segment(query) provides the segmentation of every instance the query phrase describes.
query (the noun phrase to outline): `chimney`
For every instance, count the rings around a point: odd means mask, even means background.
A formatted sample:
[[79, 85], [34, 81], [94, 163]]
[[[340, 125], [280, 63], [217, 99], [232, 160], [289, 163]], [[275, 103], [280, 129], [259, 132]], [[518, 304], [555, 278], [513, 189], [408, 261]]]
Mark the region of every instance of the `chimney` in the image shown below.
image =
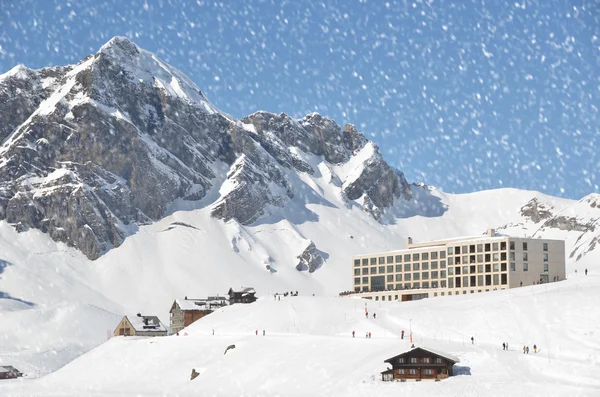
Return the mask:
[[412, 237], [408, 237], [407, 236], [406, 241], [407, 248], [411, 245], [413, 244], [413, 240]]
[[489, 237], [494, 237], [496, 235], [495, 230], [496, 229], [488, 229], [487, 233]]
[[140, 317], [141, 317], [141, 313], [137, 313], [137, 316]]
[[148, 318], [146, 317], [144, 317], [143, 321], [145, 325], [148, 325]]

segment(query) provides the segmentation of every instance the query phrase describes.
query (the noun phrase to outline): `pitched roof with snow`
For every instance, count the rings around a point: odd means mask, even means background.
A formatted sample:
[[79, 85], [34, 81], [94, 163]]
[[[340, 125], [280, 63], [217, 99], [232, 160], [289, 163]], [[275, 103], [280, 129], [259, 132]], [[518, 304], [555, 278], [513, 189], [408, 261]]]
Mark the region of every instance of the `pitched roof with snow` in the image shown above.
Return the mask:
[[186, 298], [182, 299], [178, 298], [175, 301], [182, 311], [197, 310], [207, 310], [214, 307], [218, 307], [223, 306], [227, 304], [227, 297], [210, 297], [206, 299], [190, 299]]
[[135, 315], [131, 316], [127, 316], [128, 321], [129, 321], [136, 332], [167, 332], [167, 329], [162, 323], [157, 316], [142, 316]]
[[450, 354], [434, 349], [432, 349], [428, 347], [418, 347], [411, 349], [402, 353], [392, 357], [386, 360], [383, 361], [386, 362], [390, 362], [399, 357], [418, 349], [422, 350], [447, 359], [456, 363], [460, 362], [459, 358], [456, 357]]

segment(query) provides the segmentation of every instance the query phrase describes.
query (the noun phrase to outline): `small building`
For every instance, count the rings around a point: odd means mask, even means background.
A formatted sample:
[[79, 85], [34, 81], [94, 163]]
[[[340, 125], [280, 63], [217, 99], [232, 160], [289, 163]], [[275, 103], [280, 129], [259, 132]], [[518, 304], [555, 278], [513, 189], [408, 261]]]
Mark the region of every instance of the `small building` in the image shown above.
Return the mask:
[[382, 381], [394, 381], [392, 380], [404, 381], [411, 380], [420, 381], [424, 379], [433, 380], [441, 380], [453, 375], [453, 365], [459, 361], [459, 359], [450, 355], [427, 348], [418, 347], [383, 361], [392, 365], [392, 367], [382, 373]]
[[253, 303], [258, 299], [255, 297], [256, 291], [252, 288], [245, 288], [240, 291], [234, 291], [231, 287], [228, 292], [230, 304], [241, 303]]
[[167, 336], [167, 328], [162, 323], [157, 316], [146, 316], [139, 313], [134, 316], [124, 316], [114, 331], [114, 336]]
[[13, 366], [0, 366], [0, 380], [3, 379], [13, 379], [24, 376], [23, 375], [23, 374]]
[[228, 305], [227, 299], [224, 297], [215, 296], [204, 299], [188, 299], [187, 296], [183, 299], [175, 299], [170, 310], [170, 322], [171, 332], [176, 333], [203, 317], [211, 313], [218, 308]]

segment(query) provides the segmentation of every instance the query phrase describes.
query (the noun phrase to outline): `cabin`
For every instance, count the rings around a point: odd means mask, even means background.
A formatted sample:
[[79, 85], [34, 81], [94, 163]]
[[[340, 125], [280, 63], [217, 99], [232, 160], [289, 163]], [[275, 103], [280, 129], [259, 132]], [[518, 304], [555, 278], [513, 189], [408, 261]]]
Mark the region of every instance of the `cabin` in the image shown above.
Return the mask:
[[175, 299], [170, 310], [170, 324], [171, 332], [176, 333], [203, 317], [211, 313], [218, 308], [228, 305], [227, 299], [224, 297], [215, 296], [204, 299], [189, 299], [187, 296], [183, 299]]
[[149, 316], [138, 314], [134, 316], [124, 316], [122, 320], [119, 323], [114, 332], [114, 336], [148, 336], [152, 337], [157, 336], [166, 336], [168, 332], [166, 327], [162, 323], [157, 316]]
[[252, 288], [245, 288], [240, 291], [234, 291], [231, 287], [228, 292], [229, 300], [230, 304], [241, 303], [253, 303], [258, 299], [255, 297], [256, 291]]
[[392, 367], [381, 373], [383, 381], [391, 381], [395, 380], [400, 381], [415, 380], [413, 381], [430, 380], [438, 381], [453, 375], [453, 365], [459, 361], [459, 359], [450, 355], [427, 348], [418, 347], [383, 361], [389, 363]]
[[0, 380], [5, 379], [13, 379], [24, 376], [23, 375], [23, 374], [13, 366], [0, 366]]

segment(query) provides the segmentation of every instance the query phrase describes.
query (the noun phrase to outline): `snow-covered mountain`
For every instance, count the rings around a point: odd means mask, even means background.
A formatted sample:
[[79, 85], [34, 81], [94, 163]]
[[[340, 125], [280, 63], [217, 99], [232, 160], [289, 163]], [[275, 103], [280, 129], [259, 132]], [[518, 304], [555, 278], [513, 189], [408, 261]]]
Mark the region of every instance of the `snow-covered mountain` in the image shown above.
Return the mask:
[[334, 121], [313, 113], [299, 120], [261, 111], [237, 121], [213, 107], [199, 89], [181, 73], [125, 38], [113, 38], [94, 55], [74, 66], [32, 70], [19, 66], [0, 77], [0, 275], [0, 364], [13, 364], [32, 374], [44, 374], [59, 368], [106, 339], [123, 314], [140, 312], [158, 314], [167, 324], [169, 307], [175, 297], [223, 294], [231, 287], [253, 286], [261, 297], [292, 290], [303, 296], [331, 296], [352, 288], [351, 255], [402, 248], [407, 235], [417, 241], [483, 233], [490, 227], [507, 234], [566, 239], [568, 274], [585, 265], [597, 270], [600, 203], [596, 194], [578, 201], [556, 198], [532, 191], [505, 189], [457, 195], [447, 194], [423, 183], [409, 184], [401, 172], [389, 166], [378, 149], [350, 124], [341, 129]]

